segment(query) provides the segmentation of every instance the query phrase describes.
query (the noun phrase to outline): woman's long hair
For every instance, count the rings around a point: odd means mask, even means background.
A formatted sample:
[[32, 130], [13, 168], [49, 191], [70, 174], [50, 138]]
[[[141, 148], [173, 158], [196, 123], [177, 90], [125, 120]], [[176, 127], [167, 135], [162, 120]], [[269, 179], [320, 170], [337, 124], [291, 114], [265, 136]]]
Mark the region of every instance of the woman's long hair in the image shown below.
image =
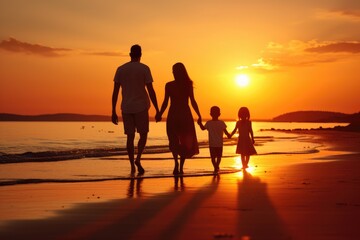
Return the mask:
[[183, 90], [186, 92], [187, 92], [193, 87], [193, 83], [189, 76], [185, 67], [183, 63], [177, 62], [179, 63], [174, 64], [173, 67], [173, 74], [176, 82], [181, 83], [180, 85], [183, 86]]

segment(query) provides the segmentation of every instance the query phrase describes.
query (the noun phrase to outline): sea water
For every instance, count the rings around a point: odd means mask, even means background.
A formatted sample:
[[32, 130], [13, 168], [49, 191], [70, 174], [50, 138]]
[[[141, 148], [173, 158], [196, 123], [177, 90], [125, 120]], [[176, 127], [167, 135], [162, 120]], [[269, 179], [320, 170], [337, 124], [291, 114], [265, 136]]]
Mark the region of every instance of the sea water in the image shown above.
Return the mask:
[[[116, 179], [123, 180], [134, 178], [130, 171], [126, 148], [126, 137], [123, 132], [122, 122], [117, 126], [109, 122], [0, 122], [0, 186], [30, 183], [55, 182], [99, 181]], [[286, 123], [264, 122], [253, 122], [253, 127], [258, 155], [313, 153], [319, 145], [306, 140], [306, 136], [299, 135], [277, 131], [263, 131], [263, 129], [307, 129], [321, 127], [325, 128], [347, 124], [325, 123]], [[166, 134], [166, 122], [155, 123], [151, 121], [147, 144], [142, 159], [142, 163], [146, 171], [144, 177], [152, 178], [172, 176], [173, 161], [171, 153], [168, 148], [168, 140]], [[203, 131], [196, 125], [197, 136], [200, 147], [200, 154], [186, 161], [184, 171], [189, 176], [204, 175], [213, 173], [207, 142], [208, 138], [207, 131]], [[223, 160], [221, 166], [222, 171], [227, 172], [237, 171], [239, 167], [232, 163], [239, 157], [235, 154], [236, 144], [236, 136], [229, 140], [224, 139], [224, 145]], [[227, 129], [230, 133], [235, 126], [235, 122], [226, 122]], [[135, 140], [135, 146], [138, 139], [138, 135]]]

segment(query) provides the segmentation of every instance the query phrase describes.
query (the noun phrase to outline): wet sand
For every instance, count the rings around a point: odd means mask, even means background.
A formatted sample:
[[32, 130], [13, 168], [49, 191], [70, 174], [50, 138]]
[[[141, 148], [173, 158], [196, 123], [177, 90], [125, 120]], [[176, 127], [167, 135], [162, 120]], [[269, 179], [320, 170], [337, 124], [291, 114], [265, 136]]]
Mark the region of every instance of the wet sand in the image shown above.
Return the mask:
[[303, 131], [299, 133], [310, 137], [322, 146], [317, 154], [296, 154], [255, 156], [251, 159], [249, 171], [213, 176], [164, 178], [160, 179], [135, 179], [131, 181], [110, 181], [86, 183], [35, 184], [0, 187], [0, 239], [227, 239], [358, 239], [360, 235], [357, 218], [360, 214], [360, 133], [328, 131]]

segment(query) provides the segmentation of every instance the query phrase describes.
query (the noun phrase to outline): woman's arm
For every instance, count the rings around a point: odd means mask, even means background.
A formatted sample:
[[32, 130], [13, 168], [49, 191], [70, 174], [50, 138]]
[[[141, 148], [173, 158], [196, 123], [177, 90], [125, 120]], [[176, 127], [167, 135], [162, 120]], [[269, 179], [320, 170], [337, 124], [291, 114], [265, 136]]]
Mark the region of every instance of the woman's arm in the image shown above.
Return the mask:
[[201, 121], [201, 115], [199, 110], [198, 105], [195, 99], [193, 91], [193, 87], [190, 92], [190, 97], [189, 95], [191, 103], [191, 104], [194, 110], [198, 116], [198, 121]]
[[198, 124], [201, 129], [202, 130], [206, 130], [206, 127], [202, 124], [202, 120], [200, 119], [199, 118], [197, 122]]

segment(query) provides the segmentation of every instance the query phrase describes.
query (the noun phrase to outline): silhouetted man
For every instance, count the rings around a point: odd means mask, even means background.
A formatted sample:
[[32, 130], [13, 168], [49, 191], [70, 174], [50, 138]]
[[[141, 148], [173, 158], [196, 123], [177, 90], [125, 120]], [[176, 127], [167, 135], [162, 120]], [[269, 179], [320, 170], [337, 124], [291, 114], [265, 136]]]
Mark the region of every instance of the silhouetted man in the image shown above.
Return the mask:
[[[145, 147], [147, 139], [147, 135], [149, 130], [149, 119], [148, 110], [150, 107], [150, 103], [149, 96], [155, 108], [157, 113], [159, 112], [156, 95], [152, 85], [153, 80], [150, 69], [147, 65], [140, 63], [141, 55], [142, 57], [141, 48], [139, 45], [132, 45], [130, 52], [131, 61], [118, 67], [114, 79], [114, 86], [112, 98], [112, 122], [117, 125], [118, 123], [118, 117], [116, 113], [116, 107], [120, 86], [122, 89], [122, 96], [121, 107], [124, 131], [127, 136], [127, 150], [131, 167], [131, 173], [135, 173], [135, 164], [137, 167], [139, 174], [143, 174], [144, 170], [140, 162], [142, 153]], [[138, 149], [136, 158], [134, 161], [134, 146], [135, 130], [140, 134], [140, 138], [138, 142]]]

